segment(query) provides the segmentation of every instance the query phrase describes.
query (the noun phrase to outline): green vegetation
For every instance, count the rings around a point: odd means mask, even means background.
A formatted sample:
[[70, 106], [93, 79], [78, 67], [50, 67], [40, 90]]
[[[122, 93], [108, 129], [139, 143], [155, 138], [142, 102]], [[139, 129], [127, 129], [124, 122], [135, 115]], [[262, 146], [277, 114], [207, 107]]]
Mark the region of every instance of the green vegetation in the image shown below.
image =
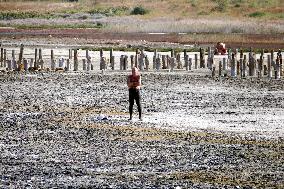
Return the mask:
[[4, 12], [0, 12], [0, 20], [5, 20], [18, 19], [35, 18], [44, 18], [48, 19], [56, 17], [54, 14], [49, 13], [43, 14], [36, 12], [27, 12], [15, 11], [11, 12], [5, 11]]
[[144, 15], [148, 13], [150, 11], [141, 6], [136, 6], [138, 7], [134, 7], [134, 8], [131, 12], [132, 15]]
[[[65, 24], [43, 25], [29, 25], [25, 24], [19, 25], [12, 25], [12, 27], [14, 27], [18, 29], [56, 29], [63, 29], [68, 28], [73, 29], [80, 28], [84, 29], [89, 28], [102, 28], [105, 26], [101, 23], [97, 23], [93, 24], [89, 23], [90, 24], [84, 23], [82, 24]], [[8, 26], [6, 25], [1, 25], [0, 23], [0, 27], [3, 26]]]
[[260, 12], [256, 11], [258, 12], [254, 12], [250, 14], [249, 13], [249, 17], [262, 17], [266, 15], [264, 12]]
[[95, 8], [88, 11], [86, 11], [90, 14], [102, 14], [108, 16], [122, 15], [127, 13], [129, 10], [129, 8], [125, 6], [120, 6], [118, 7], [101, 8]]

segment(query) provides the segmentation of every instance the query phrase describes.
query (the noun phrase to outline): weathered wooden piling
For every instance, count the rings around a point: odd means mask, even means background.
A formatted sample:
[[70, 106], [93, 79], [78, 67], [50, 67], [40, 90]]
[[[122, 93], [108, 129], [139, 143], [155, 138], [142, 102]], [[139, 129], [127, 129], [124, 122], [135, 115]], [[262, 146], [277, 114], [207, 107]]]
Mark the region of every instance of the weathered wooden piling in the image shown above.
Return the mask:
[[256, 62], [255, 64], [254, 52], [253, 54], [252, 49], [251, 47], [249, 54], [249, 66], [248, 64], [249, 70], [249, 76], [255, 76], [255, 72], [256, 68], [255, 69]]
[[178, 69], [182, 69], [183, 67], [181, 60], [181, 57], [179, 52], [176, 56], [177, 67]]
[[123, 70], [124, 59], [124, 55], [121, 55], [120, 58], [120, 70]]
[[259, 75], [258, 73], [260, 79], [263, 75], [263, 70], [264, 56], [264, 50], [262, 49], [260, 57], [258, 64], [258, 71]]
[[189, 66], [188, 65], [190, 71], [191, 69], [192, 71], [192, 58], [188, 58], [188, 62]]
[[11, 71], [12, 69], [12, 61], [11, 60], [7, 60], [7, 67], [8, 71]]
[[196, 54], [194, 54], [195, 62], [195, 69], [199, 68], [198, 67], [198, 55]]
[[124, 59], [123, 69], [126, 70], [128, 69], [128, 56], [126, 55], [125, 54]]
[[113, 55], [110, 60], [111, 68], [113, 71], [115, 68], [115, 57]]
[[83, 69], [83, 71], [86, 71], [87, 69], [86, 59], [82, 59]]
[[170, 61], [170, 71], [173, 71], [176, 65], [176, 58], [172, 57], [170, 59], [171, 63]]
[[35, 51], [34, 62], [34, 68], [35, 68], [39, 67], [37, 65], [37, 58], [38, 54], [37, 56], [38, 52], [38, 49], [36, 47]]
[[69, 55], [68, 56], [69, 60], [72, 59], [72, 49], [69, 49]]
[[166, 69], [167, 68], [167, 64], [166, 55], [162, 55], [162, 69]]
[[276, 62], [276, 66], [275, 75], [275, 79], [280, 79], [281, 77], [280, 62], [280, 60], [278, 56], [277, 55]]
[[246, 73], [247, 63], [246, 56], [245, 54], [243, 60], [242, 64], [241, 77], [244, 78], [246, 77]]
[[139, 57], [139, 70], [144, 70], [145, 62], [145, 56], [144, 51], [142, 48], [141, 53]]
[[135, 59], [134, 55], [130, 55], [130, 62], [131, 68], [133, 68], [135, 64], [135, 60], [134, 57]]
[[174, 49], [171, 49], [171, 58], [175, 57], [175, 53]]
[[28, 71], [28, 63], [27, 59], [23, 59], [24, 71]]
[[207, 50], [208, 54], [207, 59], [207, 69], [208, 67], [211, 71], [212, 67], [212, 64], [211, 55], [212, 57], [211, 52], [211, 47], [208, 47]]
[[4, 67], [3, 64], [3, 53], [4, 49], [2, 47], [1, 49], [0, 62], [1, 65], [0, 66], [3, 67]]
[[20, 71], [23, 66], [21, 65], [22, 63], [23, 56], [24, 46], [25, 45], [21, 44], [20, 49], [19, 58], [17, 64]]
[[78, 71], [78, 54], [77, 49], [74, 49], [74, 71]]
[[156, 69], [159, 71], [161, 68], [161, 59], [159, 55], [156, 60]]
[[52, 48], [51, 51], [51, 67], [50, 67], [53, 72], [55, 69], [55, 65], [54, 52]]
[[100, 70], [106, 70], [107, 69], [107, 65], [106, 58], [102, 56], [100, 59]]
[[187, 54], [184, 59], [185, 63], [186, 71], [189, 71], [189, 56]]
[[218, 72], [218, 76], [221, 77], [222, 73], [222, 61], [219, 61]]
[[203, 48], [200, 48], [200, 68], [205, 68], [205, 52]]
[[145, 62], [146, 70], [148, 71], [149, 70], [150, 62], [148, 56], [145, 56]]
[[223, 63], [222, 70], [227, 70], [227, 59], [225, 58], [223, 58], [223, 62], [221, 63]]
[[267, 55], [267, 71], [268, 73], [267, 74], [268, 78], [272, 78], [272, 72], [271, 59], [271, 55]]
[[103, 57], [103, 49], [100, 49], [100, 57]]
[[283, 76], [283, 69], [282, 60], [283, 62], [281, 51], [279, 48], [277, 55], [278, 59], [279, 59], [280, 69], [280, 76]]
[[157, 68], [157, 49], [154, 50], [153, 61], [153, 68], [152, 66], [153, 70]]
[[231, 59], [231, 77], [236, 77], [237, 76], [236, 73], [236, 65], [237, 67], [236, 62], [235, 54], [233, 52]]
[[[30, 58], [30, 63], [29, 68], [32, 69], [34, 65], [34, 59], [32, 58]], [[16, 66], [16, 65], [15, 64], [15, 66]]]
[[6, 64], [7, 60], [6, 62], [7, 58], [7, 51], [8, 50], [4, 49], [4, 53], [3, 57], [4, 67], [6, 67]]
[[71, 69], [70, 59], [67, 59], [66, 68], [65, 72], [66, 71], [70, 71]]

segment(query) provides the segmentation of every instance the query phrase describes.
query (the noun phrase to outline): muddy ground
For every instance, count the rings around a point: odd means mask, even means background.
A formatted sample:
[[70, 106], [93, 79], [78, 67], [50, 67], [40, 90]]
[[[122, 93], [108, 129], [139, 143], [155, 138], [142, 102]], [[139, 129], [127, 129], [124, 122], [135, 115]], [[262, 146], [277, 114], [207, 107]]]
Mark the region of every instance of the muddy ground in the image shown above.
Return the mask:
[[[142, 122], [138, 120], [136, 114], [133, 122], [128, 121], [128, 102], [125, 72], [85, 73], [37, 73], [0, 75], [0, 146], [1, 151], [0, 188], [94, 187], [101, 188], [268, 188], [284, 188], [283, 155], [284, 91], [284, 80], [233, 79], [225, 78], [221, 80], [210, 78], [206, 72], [187, 73], [183, 72], [175, 73], [142, 73], [143, 88], [142, 90], [144, 117]], [[104, 116], [106, 120], [99, 119]]]
[[158, 48], [189, 48], [187, 47], [213, 46], [219, 41], [225, 42], [227, 48], [243, 48], [274, 49], [284, 49], [284, 44], [283, 40], [284, 34], [225, 34], [203, 33], [202, 34], [190, 33], [139, 33], [103, 32], [99, 29], [25, 29], [3, 28], [0, 28], [0, 40], [5, 42], [14, 43], [22, 43], [27, 44], [31, 43], [38, 44], [52, 44], [79, 45], [102, 47], [138, 47], [140, 46]]

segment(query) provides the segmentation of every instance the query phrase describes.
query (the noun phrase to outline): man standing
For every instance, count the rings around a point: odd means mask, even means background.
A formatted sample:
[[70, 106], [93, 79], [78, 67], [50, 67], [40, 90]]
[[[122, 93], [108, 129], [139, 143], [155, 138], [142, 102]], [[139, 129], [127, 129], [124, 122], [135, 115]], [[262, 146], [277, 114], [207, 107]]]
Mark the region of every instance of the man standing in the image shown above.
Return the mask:
[[130, 116], [129, 120], [132, 120], [133, 109], [134, 101], [135, 99], [138, 109], [139, 115], [139, 119], [142, 120], [142, 116], [141, 101], [141, 96], [140, 92], [141, 86], [141, 77], [137, 68], [135, 67], [133, 67], [132, 70], [132, 74], [128, 76], [127, 85], [128, 85], [129, 93], [129, 110]]

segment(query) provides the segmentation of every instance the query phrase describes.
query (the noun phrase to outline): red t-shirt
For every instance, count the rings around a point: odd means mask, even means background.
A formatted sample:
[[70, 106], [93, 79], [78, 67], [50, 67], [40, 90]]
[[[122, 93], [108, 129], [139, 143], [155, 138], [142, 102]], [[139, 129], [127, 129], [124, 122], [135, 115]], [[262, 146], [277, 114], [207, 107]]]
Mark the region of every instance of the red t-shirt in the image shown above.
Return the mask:
[[128, 76], [129, 82], [134, 84], [133, 87], [135, 87], [139, 86], [140, 76], [140, 75], [135, 76], [131, 75]]

